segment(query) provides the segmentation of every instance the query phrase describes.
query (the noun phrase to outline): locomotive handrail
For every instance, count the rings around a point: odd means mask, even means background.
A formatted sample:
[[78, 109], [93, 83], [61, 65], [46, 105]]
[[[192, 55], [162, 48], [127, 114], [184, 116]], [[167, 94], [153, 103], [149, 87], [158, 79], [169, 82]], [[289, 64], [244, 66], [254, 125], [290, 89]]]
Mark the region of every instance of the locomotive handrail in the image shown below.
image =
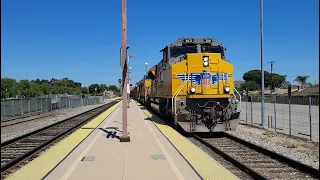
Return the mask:
[[[180, 86], [173, 96], [172, 99], [172, 106], [171, 104], [172, 108], [172, 112], [174, 112], [175, 118], [174, 116], [174, 121], [176, 117], [176, 98], [179, 93], [181, 90], [185, 85], [188, 81], [189, 79], [189, 73], [187, 76], [188, 79], [185, 78], [185, 80]], [[186, 73], [185, 76], [186, 78]], [[174, 101], [174, 105], [173, 103]]]
[[242, 100], [240, 99], [242, 99], [241, 96], [241, 95], [233, 85], [229, 80], [230, 79], [227, 79], [229, 83], [239, 96], [240, 100], [240, 111], [241, 113], [241, 108]]

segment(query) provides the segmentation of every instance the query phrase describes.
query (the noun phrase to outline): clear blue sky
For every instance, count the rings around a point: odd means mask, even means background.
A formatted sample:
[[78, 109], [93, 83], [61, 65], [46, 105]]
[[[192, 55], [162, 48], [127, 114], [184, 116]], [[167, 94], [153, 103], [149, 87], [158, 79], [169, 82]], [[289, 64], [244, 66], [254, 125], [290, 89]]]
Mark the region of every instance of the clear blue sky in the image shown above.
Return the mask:
[[[19, 79], [47, 79], [68, 77], [85, 85], [95, 83], [116, 84], [121, 75], [121, 71], [119, 63], [119, 50], [121, 43], [121, 0], [93, 0], [89, 1], [77, 0], [57, 0], [53, 1], [33, 0], [2, 0], [1, 49], [1, 76]], [[129, 62], [133, 69], [132, 78], [134, 82], [141, 79], [145, 70], [144, 62], [148, 62], [151, 66], [155, 64], [161, 59], [160, 50], [169, 43], [180, 37], [213, 37], [223, 42], [227, 49], [227, 57], [234, 65], [236, 79], [240, 80], [245, 72], [252, 69], [260, 69], [259, 0], [208, 0], [204, 1], [178, 0], [148, 0], [128, 0], [128, 41], [130, 48], [129, 53], [137, 56]], [[264, 0], [264, 8], [265, 70], [271, 71], [267, 61], [276, 61], [274, 72], [288, 75], [288, 80], [292, 81], [297, 75], [311, 75], [309, 81], [313, 83], [319, 79], [319, 19], [318, 0]]]

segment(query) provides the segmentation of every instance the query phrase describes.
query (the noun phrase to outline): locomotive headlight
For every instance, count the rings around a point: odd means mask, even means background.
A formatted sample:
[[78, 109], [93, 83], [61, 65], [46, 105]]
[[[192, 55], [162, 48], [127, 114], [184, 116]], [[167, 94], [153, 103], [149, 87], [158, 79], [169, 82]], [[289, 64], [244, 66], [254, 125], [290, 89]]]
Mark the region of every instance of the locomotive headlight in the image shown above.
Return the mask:
[[229, 94], [230, 88], [229, 86], [225, 86], [224, 89], [224, 90], [227, 94], [228, 92]]
[[195, 93], [196, 92], [196, 88], [194, 87], [190, 87], [190, 92]]
[[206, 67], [209, 65], [209, 57], [208, 56], [204, 56], [203, 59], [203, 66]]

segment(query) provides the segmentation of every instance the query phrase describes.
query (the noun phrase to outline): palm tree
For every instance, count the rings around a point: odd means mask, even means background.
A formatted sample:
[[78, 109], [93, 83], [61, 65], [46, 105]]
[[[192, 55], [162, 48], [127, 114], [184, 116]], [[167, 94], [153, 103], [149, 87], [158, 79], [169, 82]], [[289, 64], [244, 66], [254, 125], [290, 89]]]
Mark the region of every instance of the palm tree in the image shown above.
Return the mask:
[[297, 76], [295, 80], [293, 80], [299, 83], [300, 83], [302, 90], [306, 84], [306, 82], [309, 77], [310, 76]]

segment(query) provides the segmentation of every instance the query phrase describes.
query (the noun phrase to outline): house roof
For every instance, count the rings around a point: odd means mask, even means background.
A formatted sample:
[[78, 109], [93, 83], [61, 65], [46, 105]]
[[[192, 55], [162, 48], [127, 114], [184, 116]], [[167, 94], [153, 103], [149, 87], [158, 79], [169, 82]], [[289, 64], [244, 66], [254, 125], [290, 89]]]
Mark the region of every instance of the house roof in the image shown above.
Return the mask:
[[302, 90], [298, 90], [294, 92], [291, 93], [295, 94], [315, 94], [319, 93], [319, 87], [312, 87], [310, 88], [311, 87], [303, 89]]

